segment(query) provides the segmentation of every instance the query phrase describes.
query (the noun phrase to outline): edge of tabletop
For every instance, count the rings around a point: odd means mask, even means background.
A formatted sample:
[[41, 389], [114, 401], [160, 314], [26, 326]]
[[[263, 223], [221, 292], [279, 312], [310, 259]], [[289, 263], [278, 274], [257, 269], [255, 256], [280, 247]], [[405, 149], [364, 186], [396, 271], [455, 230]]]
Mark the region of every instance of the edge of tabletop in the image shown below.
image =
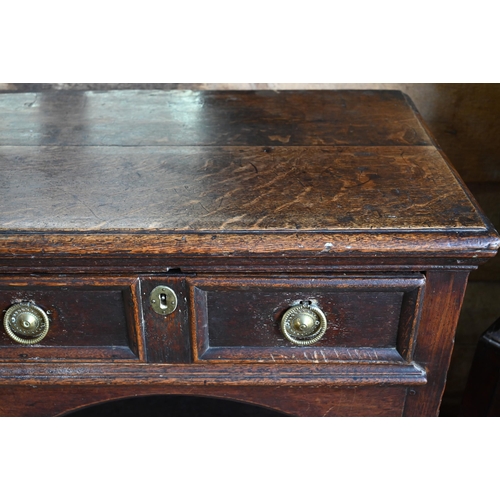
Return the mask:
[[199, 232], [189, 231], [129, 230], [76, 232], [72, 231], [24, 231], [0, 230], [0, 257], [73, 257], [86, 256], [113, 257], [126, 256], [221, 256], [226, 257], [249, 256], [315, 257], [384, 256], [396, 255], [457, 256], [464, 258], [493, 258], [500, 247], [500, 238], [493, 225], [486, 220], [486, 230], [450, 230], [431, 231], [419, 230], [397, 231], [269, 231], [263, 232], [223, 231]]

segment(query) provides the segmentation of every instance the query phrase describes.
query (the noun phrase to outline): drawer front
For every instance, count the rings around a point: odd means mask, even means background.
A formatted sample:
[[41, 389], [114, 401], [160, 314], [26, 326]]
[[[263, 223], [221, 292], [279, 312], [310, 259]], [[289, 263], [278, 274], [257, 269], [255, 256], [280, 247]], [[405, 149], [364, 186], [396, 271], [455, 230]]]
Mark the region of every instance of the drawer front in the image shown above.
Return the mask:
[[[89, 360], [95, 359], [130, 360], [143, 358], [143, 342], [141, 329], [140, 312], [138, 306], [138, 280], [133, 278], [98, 278], [87, 277], [62, 279], [48, 278], [4, 279], [0, 280], [0, 304], [2, 312], [2, 333], [0, 337], [0, 359], [42, 359], [47, 358]], [[4, 320], [13, 322], [20, 321], [19, 313], [24, 313], [28, 321], [35, 315], [34, 321], [43, 321], [43, 313], [48, 317], [48, 333], [38, 342], [36, 336], [32, 337], [19, 333], [20, 327], [12, 333], [21, 340], [36, 341], [32, 344], [26, 345], [8, 335]], [[42, 313], [37, 313], [32, 306], [37, 306]], [[20, 304], [21, 308], [12, 307]]]
[[[408, 276], [361, 277], [322, 279], [190, 279], [193, 308], [195, 345], [195, 359], [199, 361], [216, 361], [309, 362], [321, 363], [335, 361], [380, 362], [398, 362], [411, 361], [425, 279], [423, 275], [416, 274]], [[323, 312], [326, 320], [326, 330], [323, 336], [311, 345], [297, 345], [284, 335], [282, 321], [290, 309], [303, 304], [306, 308], [313, 306]], [[294, 318], [296, 314], [294, 309], [286, 318]]]

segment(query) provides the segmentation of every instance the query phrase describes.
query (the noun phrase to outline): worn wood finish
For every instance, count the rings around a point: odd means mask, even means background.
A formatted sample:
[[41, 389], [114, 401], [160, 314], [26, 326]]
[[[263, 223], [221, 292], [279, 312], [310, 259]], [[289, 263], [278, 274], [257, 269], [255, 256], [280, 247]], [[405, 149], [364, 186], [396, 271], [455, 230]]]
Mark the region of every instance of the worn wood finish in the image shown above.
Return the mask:
[[[416, 309], [401, 311], [406, 294], [425, 284], [422, 275], [402, 277], [343, 278], [326, 280], [320, 278], [304, 279], [270, 279], [254, 278], [226, 280], [222, 279], [189, 279], [193, 287], [192, 314], [195, 319], [193, 330], [199, 359], [219, 361], [238, 360], [306, 362], [322, 363], [341, 360], [357, 360], [361, 362], [403, 362], [402, 356], [396, 352], [397, 345], [404, 354], [408, 352], [415, 332], [414, 328], [408, 331], [406, 327], [416, 327], [411, 319], [419, 315]], [[315, 300], [327, 317], [328, 327], [325, 336], [314, 345], [306, 347], [294, 346], [280, 332], [280, 320], [287, 309], [297, 302]], [[399, 331], [402, 322], [404, 331]]]
[[425, 387], [412, 389], [406, 402], [405, 411], [405, 416], [417, 416], [424, 415], [437, 416], [446, 381], [446, 374], [451, 358], [456, 328], [468, 278], [468, 272], [431, 271], [426, 274], [426, 289], [418, 336], [413, 359], [426, 370], [428, 381]]
[[64, 147], [4, 147], [0, 148], [0, 228], [12, 230], [152, 230], [225, 232], [230, 231], [274, 231], [369, 230], [486, 230], [486, 225], [434, 146], [412, 147], [333, 148], [329, 147], [169, 147], [86, 148]]
[[42, 343], [31, 345], [18, 344], [5, 334], [0, 335], [0, 356], [2, 360], [9, 359], [32, 360], [48, 358], [63, 359], [133, 359], [139, 357], [141, 352], [140, 330], [137, 326], [138, 314], [134, 309], [136, 301], [133, 296], [136, 279], [110, 278], [103, 280], [92, 278], [43, 279], [27, 276], [10, 280], [0, 279], [0, 307], [4, 313], [11, 305], [22, 302], [33, 302], [47, 312], [49, 319], [49, 332]]
[[[478, 183], [469, 182], [468, 186], [475, 198], [480, 204], [482, 208], [492, 223], [496, 228], [500, 228], [500, 203], [498, 203], [500, 196], [500, 182]], [[473, 273], [472, 272], [470, 280], [474, 281], [496, 281], [500, 283], [500, 256], [497, 256]], [[485, 327], [478, 324], [477, 331], [478, 335]], [[500, 162], [496, 162], [498, 171], [500, 172]]]
[[[271, 257], [286, 263], [289, 257], [328, 261], [339, 257], [343, 258], [343, 264], [349, 265], [347, 259], [358, 258], [357, 264], [361, 265], [360, 257], [368, 259], [375, 257], [399, 258], [399, 264], [410, 266], [417, 260], [430, 262], [444, 260], [449, 265], [461, 265], [470, 268], [476, 267], [476, 261], [459, 260], [473, 257], [479, 261], [494, 256], [498, 250], [499, 242], [494, 229], [490, 227], [488, 231], [471, 233], [456, 231], [442, 234], [432, 231], [419, 233], [391, 231], [343, 232], [278, 232], [274, 234], [266, 232], [254, 233], [187, 233], [183, 234], [158, 232], [94, 233], [27, 233], [4, 231], [0, 240], [0, 255], [4, 256], [1, 260], [6, 266], [14, 258], [40, 258], [53, 257], [74, 258], [73, 262], [84, 261], [90, 257], [97, 267], [103, 262], [96, 257], [106, 258], [105, 263], [118, 256], [125, 267], [129, 258], [163, 257], [164, 269], [179, 267], [178, 262], [187, 256], [208, 259], [223, 256], [227, 267], [232, 265], [230, 257], [259, 259]], [[372, 264], [380, 260], [376, 258]]]
[[159, 389], [177, 385], [187, 388], [192, 385], [257, 386], [321, 386], [326, 389], [339, 386], [421, 385], [427, 382], [425, 371], [416, 364], [406, 364], [399, 366], [393, 363], [369, 363], [365, 364], [353, 363], [325, 363], [293, 364], [251, 363], [234, 365], [210, 363], [171, 364], [127, 362], [111, 363], [66, 362], [62, 360], [58, 363], [50, 362], [36, 362], [0, 363], [0, 385], [26, 385], [39, 384], [44, 386], [87, 385], [101, 385], [104, 391], [108, 385], [157, 385]]
[[284, 145], [290, 146], [311, 145], [425, 145], [431, 142], [401, 92], [344, 91], [340, 92], [268, 92], [196, 92], [183, 90], [169, 92], [153, 91], [70, 92], [52, 92], [2, 95], [0, 106], [0, 145], [42, 145], [129, 146], [232, 145], [239, 146]]
[[397, 257], [388, 253], [356, 254], [314, 251], [309, 260], [303, 252], [298, 255], [291, 251], [288, 259], [285, 248], [273, 256], [259, 256], [249, 252], [238, 252], [215, 256], [191, 255], [182, 253], [169, 255], [154, 255], [146, 256], [137, 254], [117, 256], [110, 258], [92, 256], [57, 258], [46, 255], [40, 258], [16, 257], [7, 257], [0, 259], [0, 273], [11, 276], [21, 273], [35, 272], [41, 275], [49, 275], [57, 272], [81, 275], [89, 274], [114, 275], [119, 272], [128, 274], [139, 271], [147, 274], [156, 273], [163, 274], [173, 269], [191, 274], [204, 274], [209, 269], [211, 275], [239, 275], [259, 274], [267, 276], [290, 272], [290, 258], [293, 258], [294, 270], [299, 276], [307, 274], [314, 276], [331, 276], [340, 272], [357, 274], [362, 273], [369, 275], [375, 272], [420, 272], [424, 269], [441, 269], [448, 267], [470, 271], [487, 261], [487, 256], [495, 253], [491, 248], [485, 251], [479, 250], [475, 253], [471, 250], [467, 251], [468, 259], [463, 252], [449, 255], [443, 252], [432, 257], [424, 252], [403, 254], [400, 250]]
[[[496, 254], [500, 239], [428, 132], [406, 96], [396, 92], [367, 92], [213, 93], [174, 92], [56, 93], [0, 96], [0, 290], [14, 290], [10, 283], [23, 285], [4, 300], [34, 291], [60, 304], [52, 290], [82, 289], [94, 319], [92, 336], [99, 339], [100, 317], [108, 311], [100, 301], [122, 289], [105, 330], [126, 340], [134, 359], [65, 356], [66, 346], [42, 344], [29, 352], [53, 352], [48, 358], [20, 357], [0, 349], [0, 415], [56, 415], [99, 401], [149, 394], [189, 394], [228, 398], [266, 406], [294, 415], [436, 415], [445, 382], [456, 323], [469, 271]], [[276, 332], [276, 319], [298, 294], [320, 301], [333, 321], [322, 345], [305, 349], [282, 347]], [[153, 315], [148, 295], [156, 284], [166, 284], [178, 293], [179, 308], [168, 318]], [[73, 304], [71, 324], [78, 325], [80, 309]], [[69, 346], [76, 355], [89, 345]], [[99, 301], [90, 296], [99, 288]]]
[[223, 386], [202, 387], [195, 385], [189, 388], [173, 386], [163, 391], [154, 386], [114, 385], [109, 387], [105, 394], [99, 386], [70, 386], [42, 388], [38, 387], [0, 387], [0, 416], [30, 416], [34, 414], [42, 416], [50, 416], [61, 415], [94, 404], [126, 397], [162, 394], [176, 394], [213, 397], [255, 404], [296, 416], [401, 416], [404, 402], [406, 389], [401, 387], [383, 387], [378, 393], [367, 387], [356, 387], [339, 389], [308, 387], [261, 387], [247, 386], [243, 392], [239, 387]]
[[[188, 319], [188, 305], [184, 278], [169, 275], [161, 276], [141, 278], [141, 298], [145, 324], [147, 351], [147, 360], [151, 362], [168, 363], [186, 363], [192, 360]], [[150, 294], [155, 287], [162, 285], [167, 286], [175, 292], [178, 302], [176, 313], [165, 316], [157, 314], [152, 310], [150, 303]]]

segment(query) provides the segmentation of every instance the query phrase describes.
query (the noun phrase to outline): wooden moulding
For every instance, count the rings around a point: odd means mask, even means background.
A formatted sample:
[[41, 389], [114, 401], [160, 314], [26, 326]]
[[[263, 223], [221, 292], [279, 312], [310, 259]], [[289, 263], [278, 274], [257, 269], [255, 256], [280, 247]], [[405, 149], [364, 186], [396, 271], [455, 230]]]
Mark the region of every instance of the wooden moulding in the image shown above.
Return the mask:
[[233, 233], [229, 232], [213, 233], [152, 232], [98, 233], [89, 234], [67, 233], [53, 233], [33, 234], [5, 231], [0, 240], [0, 254], [3, 259], [24, 258], [72, 257], [78, 259], [84, 256], [98, 258], [162, 257], [166, 259], [179, 259], [183, 256], [200, 257], [223, 257], [227, 260], [237, 257], [278, 257], [286, 254], [296, 258], [309, 258], [316, 260], [351, 257], [408, 257], [407, 261], [417, 258], [488, 258], [495, 255], [500, 243], [493, 229], [489, 232], [465, 233], [459, 231], [442, 235], [438, 232], [402, 232], [386, 231], [354, 232], [299, 232]]
[[[129, 327], [129, 346], [140, 354], [132, 364], [109, 355], [117, 350], [109, 345], [113, 327], [123, 330], [123, 326], [103, 323], [101, 307], [96, 303], [75, 305], [66, 311], [60, 303], [55, 305], [60, 315], [91, 322], [94, 316], [97, 322], [91, 335], [99, 335], [103, 347], [81, 345], [82, 332], [72, 332], [61, 340], [57, 335], [58, 325], [54, 320], [53, 330], [56, 334], [48, 344], [67, 344], [62, 347], [49, 345], [37, 346], [10, 346], [11, 341], [3, 339], [8, 345], [1, 347], [3, 359], [0, 365], [0, 384], [44, 382], [51, 384], [100, 384], [99, 380], [115, 383], [174, 385], [220, 384], [262, 385], [273, 384], [279, 376], [288, 384], [355, 385], [425, 384], [426, 374], [411, 358], [419, 311], [419, 300], [426, 280], [421, 274], [386, 277], [293, 278], [265, 279], [257, 277], [249, 278], [200, 279], [174, 275], [142, 277], [138, 279], [123, 277], [29, 277], [1, 278], [0, 289], [5, 288], [9, 297], [17, 293], [19, 300], [33, 300], [44, 305], [54, 291], [72, 296], [81, 288], [89, 298], [101, 288], [123, 292], [122, 305], [128, 311]], [[204, 359], [197, 353], [208, 337], [201, 327], [206, 311], [202, 294], [211, 287], [216, 290], [253, 289], [262, 295], [267, 287], [275, 298], [284, 295], [286, 300], [312, 293], [341, 304], [339, 309], [349, 330], [342, 335], [348, 346], [331, 345], [324, 348], [289, 348], [277, 346], [272, 334], [256, 348], [229, 349], [227, 361], [237, 362], [248, 361], [241, 367], [218, 368], [211, 363], [192, 364], [190, 329], [192, 334], [195, 361]], [[159, 283], [171, 287], [178, 296], [178, 308], [175, 314], [164, 316], [153, 314], [149, 302], [149, 293]], [[363, 304], [371, 307], [382, 322], [379, 340], [368, 335], [371, 326], [365, 323], [374, 319], [356, 314]], [[385, 331], [385, 314], [391, 315], [392, 331]], [[288, 364], [297, 365], [297, 370], [287, 367], [275, 361], [286, 361], [288, 356]], [[239, 307], [248, 309], [252, 315], [252, 305], [245, 302]], [[116, 321], [120, 316], [111, 310], [111, 320]], [[111, 364], [98, 363], [108, 358]], [[234, 317], [224, 319], [234, 324]], [[216, 349], [215, 359], [221, 351]]]
[[[410, 361], [416, 334], [421, 302], [419, 298], [424, 288], [425, 276], [418, 274], [405, 276], [340, 277], [336, 279], [314, 278], [276, 278], [272, 279], [256, 278], [211, 279], [193, 278], [188, 280], [191, 291], [192, 335], [196, 361], [224, 362], [311, 363], [347, 362], [356, 363], [389, 363], [402, 364]], [[301, 300], [315, 300], [326, 315], [329, 326], [325, 335], [318, 343], [307, 347], [294, 346], [281, 334], [279, 325], [282, 316], [289, 307]]]
[[145, 360], [145, 351], [142, 312], [139, 296], [139, 280], [135, 278], [113, 277], [101, 278], [92, 276], [81, 277], [47, 278], [28, 276], [0, 279], [0, 303], [4, 313], [13, 303], [32, 302], [44, 309], [49, 317], [49, 333], [40, 344], [24, 345], [16, 343], [5, 334], [0, 335], [0, 350], [1, 362], [9, 361], [70, 360], [80, 361], [85, 360], [136, 361]]
[[416, 364], [400, 366], [391, 364], [377, 365], [341, 364], [260, 364], [223, 365], [219, 364], [177, 364], [131, 363], [127, 362], [109, 363], [66, 362], [62, 361], [29, 363], [0, 363], [0, 385], [27, 385], [38, 384], [46, 386], [55, 385], [83, 385], [104, 387], [110, 384], [127, 385], [156, 385], [159, 394], [163, 393], [163, 387], [168, 394], [168, 386], [204, 386], [208, 385], [239, 386], [278, 386], [282, 384], [289, 386], [318, 386], [333, 387], [340, 386], [421, 385], [427, 382], [425, 371]]
[[225, 276], [237, 274], [242, 275], [275, 275], [279, 273], [318, 276], [331, 276], [339, 273], [370, 274], [385, 272], [421, 272], [425, 270], [440, 269], [473, 270], [489, 259], [480, 256], [475, 258], [430, 257], [423, 254], [418, 256], [404, 255], [397, 257], [379, 257], [375, 254], [369, 257], [325, 256], [318, 258], [297, 257], [293, 259], [293, 270], [290, 266], [290, 259], [282, 254], [278, 257], [238, 256], [232, 258], [212, 256], [187, 256], [182, 254], [169, 256], [139, 256], [100, 258], [94, 258], [84, 255], [80, 257], [26, 258], [0, 258], [0, 272], [5, 276], [23, 275], [36, 273], [49, 276], [60, 273], [79, 276], [90, 275], [110, 276], [120, 274], [134, 275], [155, 274], [159, 276], [168, 276], [172, 274]]

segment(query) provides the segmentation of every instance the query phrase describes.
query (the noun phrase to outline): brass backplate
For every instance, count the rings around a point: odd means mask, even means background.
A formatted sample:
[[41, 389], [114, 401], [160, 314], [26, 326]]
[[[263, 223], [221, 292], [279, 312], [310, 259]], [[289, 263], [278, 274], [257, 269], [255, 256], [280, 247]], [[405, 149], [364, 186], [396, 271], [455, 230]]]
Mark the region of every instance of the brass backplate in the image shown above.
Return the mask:
[[327, 320], [325, 314], [317, 305], [309, 303], [305, 304], [302, 303], [292, 307], [286, 311], [282, 318], [280, 329], [284, 336], [291, 342], [297, 345], [306, 346], [311, 345], [320, 340], [326, 332], [327, 326]]
[[40, 342], [47, 334], [49, 330], [49, 320], [45, 311], [31, 302], [25, 302], [12, 305], [6, 311], [3, 322], [5, 332], [15, 341], [21, 344], [34, 344]]
[[166, 315], [170, 314], [176, 310], [177, 306], [177, 297], [174, 291], [170, 288], [161, 284], [153, 289], [150, 295], [150, 303], [152, 308], [157, 314]]

